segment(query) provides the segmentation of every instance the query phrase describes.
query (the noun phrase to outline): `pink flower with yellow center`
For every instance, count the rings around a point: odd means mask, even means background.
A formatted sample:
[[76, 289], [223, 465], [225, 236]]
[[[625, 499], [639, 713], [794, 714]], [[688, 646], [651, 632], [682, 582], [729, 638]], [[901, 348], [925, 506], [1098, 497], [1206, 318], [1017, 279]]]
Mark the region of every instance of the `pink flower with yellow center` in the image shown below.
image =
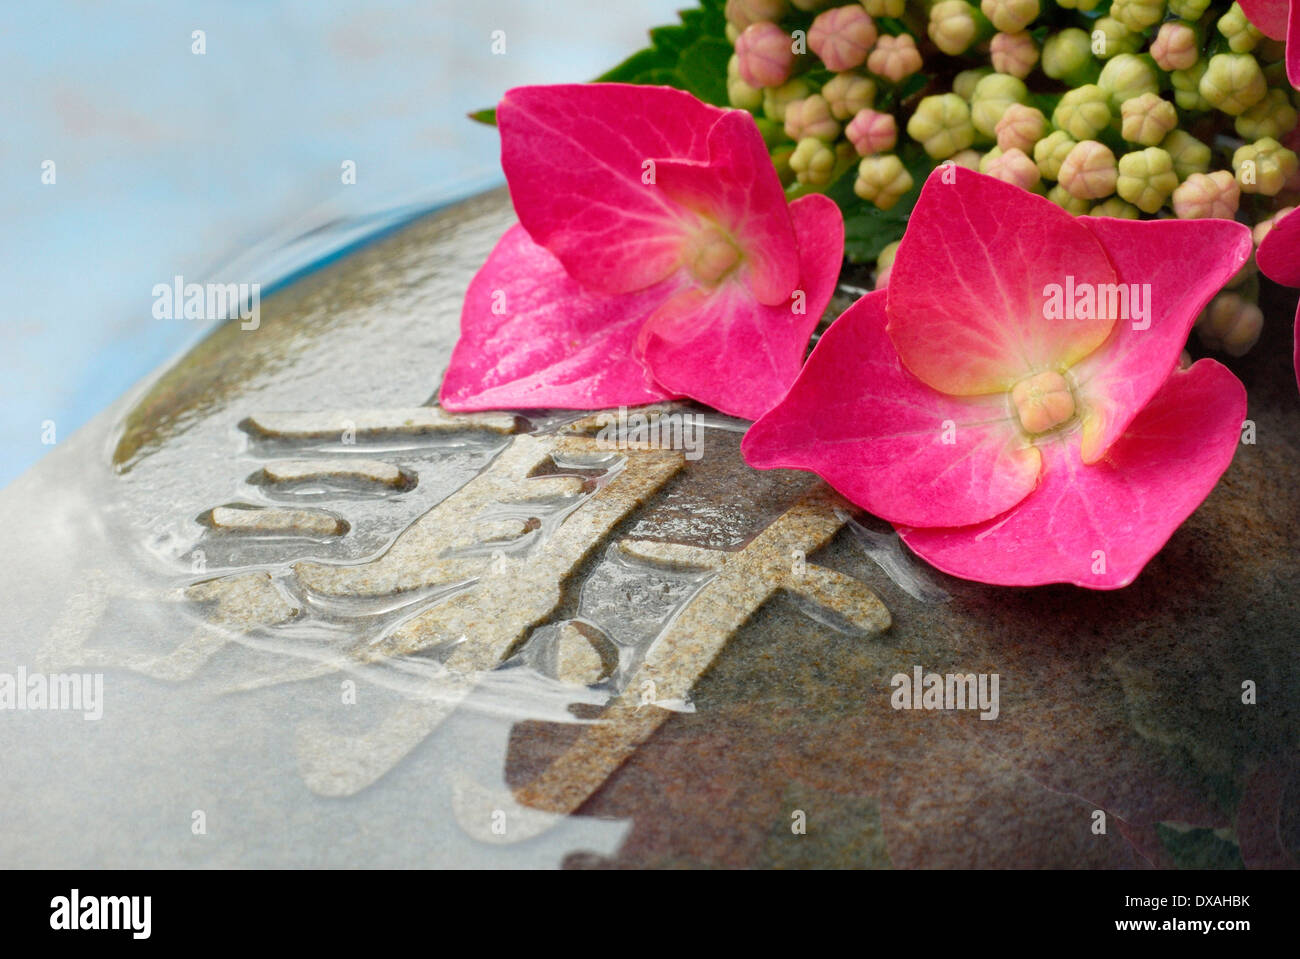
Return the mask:
[[1247, 227], [1225, 220], [1134, 220], [1072, 216], [1041, 197], [961, 167], [939, 169], [927, 180], [893, 261], [888, 287], [861, 298], [824, 333], [788, 395], [749, 430], [741, 448], [751, 466], [811, 469], [856, 504], [893, 523], [915, 553], [952, 575], [995, 584], [1026, 585], [1065, 582], [1102, 590], [1126, 586], [1208, 494], [1233, 458], [1246, 410], [1244, 387], [1224, 366], [1208, 359], [1179, 370], [1180, 353], [1199, 311], [1246, 260], [1252, 247]]
[[498, 108], [503, 168], [520, 224], [509, 229], [471, 283], [462, 311], [460, 336], [440, 392], [441, 404], [451, 410], [553, 407], [595, 409], [689, 396], [727, 413], [754, 419], [784, 394], [800, 369], [809, 338], [833, 292], [843, 255], [843, 220], [833, 200], [814, 194], [789, 203], [752, 115], [744, 111], [718, 109], [672, 88], [614, 84], [521, 87], [508, 92]]

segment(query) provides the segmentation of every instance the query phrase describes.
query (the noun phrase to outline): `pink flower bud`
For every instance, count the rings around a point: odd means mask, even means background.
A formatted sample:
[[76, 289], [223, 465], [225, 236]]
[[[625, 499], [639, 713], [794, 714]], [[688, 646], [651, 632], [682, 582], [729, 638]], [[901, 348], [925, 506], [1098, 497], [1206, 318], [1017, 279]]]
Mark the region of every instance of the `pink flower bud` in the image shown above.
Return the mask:
[[871, 72], [896, 83], [921, 70], [922, 66], [922, 58], [911, 35], [903, 34], [896, 37], [886, 35], [879, 38], [875, 48], [870, 54], [867, 60], [867, 67]]
[[1046, 133], [1047, 121], [1042, 112], [1035, 108], [1017, 103], [1011, 103], [995, 126], [997, 144], [1005, 151], [1014, 148], [1028, 154], [1034, 146]]
[[863, 63], [877, 38], [875, 23], [860, 4], [836, 7], [819, 14], [813, 22], [808, 33], [808, 44], [829, 69], [837, 72], [854, 68]]
[[775, 24], [768, 22], [757, 22], [752, 24], [741, 33], [736, 42], [736, 52], [738, 68], [742, 79], [752, 87], [761, 88], [775, 87], [784, 84], [792, 72], [795, 60], [791, 37]]
[[1013, 184], [1027, 190], [1031, 190], [1039, 184], [1041, 177], [1037, 164], [1018, 147], [1005, 150], [986, 165], [987, 174], [1008, 183]]
[[1109, 196], [1115, 192], [1118, 174], [1116, 159], [1109, 147], [1095, 140], [1084, 140], [1075, 145], [1062, 163], [1058, 177], [1059, 184], [1074, 197], [1087, 200], [1099, 200]]
[[848, 139], [860, 156], [868, 156], [893, 150], [897, 141], [897, 125], [893, 115], [865, 108], [859, 112], [849, 124], [845, 132]]
[[1170, 21], [1163, 24], [1150, 48], [1150, 53], [1158, 65], [1165, 71], [1183, 70], [1191, 68], [1199, 58], [1199, 46], [1194, 29], [1187, 24], [1177, 21]]
[[1022, 31], [1014, 33], [998, 33], [993, 37], [990, 46], [992, 64], [996, 71], [1022, 79], [1029, 75], [1039, 58], [1039, 52], [1036, 44], [1028, 32]]
[[1233, 219], [1239, 206], [1240, 190], [1232, 173], [1224, 169], [1209, 174], [1193, 173], [1175, 189], [1172, 195], [1172, 205], [1177, 216], [1182, 219], [1209, 218]]
[[825, 98], [818, 94], [814, 94], [804, 99], [790, 103], [786, 108], [784, 128], [787, 135], [796, 141], [808, 138], [814, 138], [830, 143], [839, 137], [841, 126], [833, 117], [828, 103]]

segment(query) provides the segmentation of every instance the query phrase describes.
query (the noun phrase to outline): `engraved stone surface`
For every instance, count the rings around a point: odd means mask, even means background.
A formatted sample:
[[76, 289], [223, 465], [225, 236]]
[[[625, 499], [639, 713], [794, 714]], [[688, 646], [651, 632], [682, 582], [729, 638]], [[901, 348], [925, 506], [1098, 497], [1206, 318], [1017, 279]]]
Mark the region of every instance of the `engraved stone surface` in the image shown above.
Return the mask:
[[[680, 403], [637, 412], [701, 415], [703, 454], [602, 440], [601, 413], [509, 412], [454, 416], [429, 403], [454, 344], [465, 285], [512, 217], [500, 191], [424, 218], [266, 298], [257, 332], [226, 324], [0, 494], [10, 613], [0, 624], [0, 671], [102, 672], [103, 719], [59, 712], [1, 713], [0, 858], [11, 865], [896, 866], [1279, 865], [1300, 849], [1297, 681], [1300, 509], [1289, 479], [1300, 456], [1300, 412], [1277, 320], [1238, 370], [1249, 386], [1258, 442], [1242, 446], [1224, 481], [1131, 588], [1113, 593], [989, 588], [954, 580], [917, 563], [887, 526], [857, 512], [808, 474], [748, 470], [738, 452], [744, 424]], [[999, 714], [894, 709], [891, 678], [915, 670], [1001, 677]], [[256, 534], [215, 527], [234, 521], [263, 524]], [[1259, 689], [1256, 705], [1242, 703], [1245, 682]], [[268, 532], [266, 516], [298, 517]]]

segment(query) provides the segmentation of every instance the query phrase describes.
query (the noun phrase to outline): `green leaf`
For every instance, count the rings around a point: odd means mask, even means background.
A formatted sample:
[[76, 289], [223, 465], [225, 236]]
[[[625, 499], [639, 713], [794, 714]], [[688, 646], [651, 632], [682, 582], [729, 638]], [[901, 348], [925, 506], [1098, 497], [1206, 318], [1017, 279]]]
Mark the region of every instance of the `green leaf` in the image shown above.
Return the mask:
[[725, 35], [724, 0], [702, 0], [700, 7], [680, 12], [681, 24], [653, 28], [650, 32], [651, 46], [634, 54], [617, 66], [598, 77], [595, 81], [664, 85], [686, 90], [705, 102], [718, 106], [727, 106], [726, 67], [733, 50]]
[[902, 238], [910, 214], [919, 196], [920, 188], [935, 164], [916, 143], [906, 143], [898, 150], [900, 158], [914, 180], [914, 188], [887, 211], [880, 210], [873, 204], [858, 197], [852, 190], [857, 177], [856, 163], [832, 185], [826, 194], [838, 204], [845, 218], [845, 254], [851, 263], [872, 263], [887, 245]]

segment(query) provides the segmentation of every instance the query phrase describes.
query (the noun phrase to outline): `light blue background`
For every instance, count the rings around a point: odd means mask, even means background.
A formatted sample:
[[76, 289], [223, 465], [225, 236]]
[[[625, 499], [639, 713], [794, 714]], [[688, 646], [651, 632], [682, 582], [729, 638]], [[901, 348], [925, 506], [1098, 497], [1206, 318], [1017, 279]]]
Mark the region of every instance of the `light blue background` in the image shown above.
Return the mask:
[[[339, 0], [0, 0], [0, 203], [5, 227], [0, 243], [4, 344], [0, 355], [0, 487], [51, 449], [41, 443], [42, 422], [52, 420], [60, 441], [149, 372], [203, 335], [206, 323], [152, 318], [152, 288], [179, 273], [192, 282], [218, 280], [271, 283], [289, 271], [395, 219], [498, 182], [496, 132], [464, 119], [466, 111], [493, 104], [512, 84], [587, 80], [646, 44], [646, 29], [675, 20], [674, 10], [690, 0], [587, 0], [370, 0], [350, 3]], [[340, 182], [343, 160], [357, 162], [357, 185]], [[192, 54], [192, 31], [206, 31], [206, 55]], [[506, 55], [492, 54], [492, 31], [505, 30]], [[42, 185], [41, 164], [55, 161], [57, 184]]]

